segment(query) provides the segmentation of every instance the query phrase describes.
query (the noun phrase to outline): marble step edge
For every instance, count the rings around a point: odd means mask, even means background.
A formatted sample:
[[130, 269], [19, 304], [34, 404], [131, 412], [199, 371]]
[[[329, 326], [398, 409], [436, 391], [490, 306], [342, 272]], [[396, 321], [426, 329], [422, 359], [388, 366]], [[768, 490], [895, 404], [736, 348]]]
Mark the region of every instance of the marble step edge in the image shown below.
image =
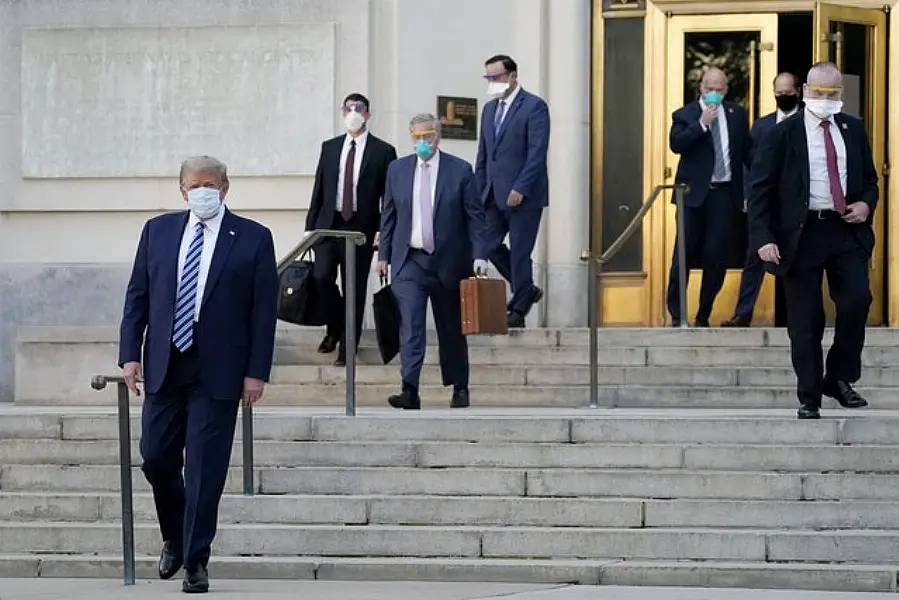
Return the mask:
[[[215, 557], [209, 565], [214, 590], [217, 586], [218, 574], [223, 573], [234, 579], [281, 579], [290, 580], [480, 582], [527, 583], [638, 586], [659, 586], [803, 590], [857, 592], [896, 592], [897, 569], [896, 565], [864, 565], [703, 561], [625, 561], [617, 559], [569, 560], [378, 558], [303, 557], [289, 558], [259, 557]], [[121, 556], [41, 555], [0, 555], [0, 577], [17, 577], [122, 579]], [[139, 580], [156, 580], [156, 557], [139, 555], [135, 561]]]

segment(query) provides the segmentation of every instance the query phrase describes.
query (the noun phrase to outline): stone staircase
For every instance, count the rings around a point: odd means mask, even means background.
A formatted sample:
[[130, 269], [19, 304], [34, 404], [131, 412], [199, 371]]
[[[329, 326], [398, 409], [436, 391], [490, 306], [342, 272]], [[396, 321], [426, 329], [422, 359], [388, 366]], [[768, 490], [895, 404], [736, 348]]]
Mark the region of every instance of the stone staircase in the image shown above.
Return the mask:
[[[600, 329], [599, 360], [600, 399], [603, 405], [627, 408], [795, 408], [796, 400], [786, 332], [781, 329], [609, 329]], [[470, 337], [472, 400], [474, 406], [568, 408], [584, 406], [589, 399], [588, 330], [529, 329], [507, 335]], [[117, 334], [115, 328], [28, 328], [20, 329], [16, 357], [16, 405], [114, 405], [115, 391], [96, 393], [88, 385], [91, 375], [115, 371]], [[273, 381], [266, 391], [267, 406], [336, 406], [344, 404], [344, 369], [331, 366], [334, 356], [315, 353], [321, 332], [295, 328], [279, 330]], [[871, 328], [868, 333], [861, 390], [876, 408], [899, 408], [899, 330]], [[381, 365], [372, 331], [363, 333], [357, 376], [359, 406], [386, 406], [386, 398], [399, 389], [398, 365]], [[440, 386], [436, 346], [428, 349], [421, 396], [425, 407], [447, 407], [450, 393]], [[430, 333], [429, 342], [436, 344], [436, 334]]]
[[[256, 416], [256, 497], [241, 497], [238, 442], [211, 565], [212, 578], [512, 581], [870, 591], [896, 591], [899, 544], [899, 418], [889, 411], [870, 412], [867, 419], [829, 410], [819, 422], [796, 421], [791, 411], [650, 410], [438, 410], [413, 415], [365, 408], [356, 419], [339, 416], [335, 409], [261, 408]], [[121, 577], [116, 420], [110, 408], [9, 408], [0, 412], [0, 575], [18, 577]], [[138, 576], [152, 578], [159, 541], [150, 497], [139, 469], [134, 469]]]

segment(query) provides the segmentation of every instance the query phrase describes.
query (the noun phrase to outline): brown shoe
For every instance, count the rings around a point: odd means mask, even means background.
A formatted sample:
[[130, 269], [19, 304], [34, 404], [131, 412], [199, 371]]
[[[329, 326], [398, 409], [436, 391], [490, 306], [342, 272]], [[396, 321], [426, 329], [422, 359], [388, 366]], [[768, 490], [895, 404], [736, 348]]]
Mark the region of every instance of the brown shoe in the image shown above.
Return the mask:
[[736, 315], [721, 323], [721, 327], [730, 327], [743, 328], [751, 326], [751, 317], [748, 317], [740, 315]]

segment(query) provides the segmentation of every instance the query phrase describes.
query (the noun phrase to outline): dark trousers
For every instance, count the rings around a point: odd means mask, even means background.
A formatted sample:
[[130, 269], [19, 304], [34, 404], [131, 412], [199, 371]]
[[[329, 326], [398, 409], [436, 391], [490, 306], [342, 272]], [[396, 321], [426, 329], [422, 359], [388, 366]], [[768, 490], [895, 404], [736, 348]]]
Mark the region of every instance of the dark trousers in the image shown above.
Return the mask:
[[446, 288], [438, 277], [436, 259], [420, 251], [411, 250], [405, 263], [391, 283], [391, 288], [397, 302], [400, 322], [400, 342], [401, 376], [404, 387], [410, 386], [416, 389], [420, 387], [420, 376], [427, 345], [427, 331], [426, 315], [427, 303], [430, 298], [437, 334], [442, 382], [444, 386], [452, 385], [458, 389], [467, 389], [469, 382], [469, 364], [467, 338], [462, 334], [460, 293], [458, 287]]
[[745, 317], [751, 320], [753, 315], [755, 305], [757, 301], [762, 283], [765, 274], [763, 262], [758, 255], [758, 253], [750, 248], [747, 252], [746, 259], [741, 276], [741, 280], [738, 299], [734, 314], [737, 316]]
[[[323, 286], [331, 286], [336, 282], [339, 268], [342, 293], [338, 302], [330, 301], [331, 296], [323, 296], [329, 299], [326, 306], [321, 307], [327, 326], [327, 335], [341, 339], [339, 357], [345, 358], [346, 352], [345, 343], [346, 299], [345, 295], [346, 285], [346, 241], [342, 239], [326, 238], [316, 243], [313, 276]], [[355, 283], [356, 349], [358, 349], [363, 323], [368, 278], [374, 253], [373, 240], [366, 240], [366, 244], [355, 247], [356, 267]], [[336, 214], [332, 228], [345, 231], [357, 231], [361, 230], [352, 220], [344, 221], [340, 214]]]
[[825, 324], [822, 283], [826, 271], [831, 296], [836, 306], [836, 317], [834, 341], [826, 360], [826, 378], [852, 383], [859, 379], [861, 372], [861, 355], [864, 344], [866, 323], [872, 298], [869, 287], [868, 270], [869, 254], [860, 243], [852, 229], [859, 226], [844, 223], [838, 218], [822, 220], [810, 214], [802, 231], [793, 262], [783, 278], [788, 318], [787, 327], [791, 342], [792, 363], [797, 377], [797, 389], [800, 402], [808, 406], [820, 406], [824, 379], [824, 366], [822, 340]]
[[[733, 204], [729, 185], [720, 185], [711, 189], [700, 206], [686, 207], [683, 215], [678, 214], [677, 219], [684, 219], [685, 239], [685, 247], [687, 259], [687, 280], [690, 268], [701, 266], [703, 272], [699, 306], [695, 321], [703, 323], [708, 321], [715, 299], [723, 284], [726, 275], [727, 257], [729, 238], [733, 233], [735, 208]], [[680, 320], [678, 241], [675, 240], [667, 294], [667, 307], [674, 323], [678, 324]]]
[[163, 540], [171, 542], [183, 551], [184, 567], [191, 569], [208, 563], [211, 544], [215, 536], [219, 504], [227, 476], [239, 404], [239, 400], [219, 400], [206, 396], [201, 389], [196, 344], [183, 354], [173, 347], [165, 381], [158, 394], [148, 394], [143, 404], [140, 449], [143, 461], [142, 470], [151, 486]]
[[[542, 215], [542, 209], [514, 209], [500, 210], [496, 204], [491, 193], [487, 199], [486, 210], [488, 257], [502, 277], [511, 284], [512, 296], [507, 308], [522, 315], [526, 315], [534, 302], [536, 291], [533, 280], [532, 253], [536, 242]], [[509, 234], [509, 246], [505, 246], [504, 239]]]

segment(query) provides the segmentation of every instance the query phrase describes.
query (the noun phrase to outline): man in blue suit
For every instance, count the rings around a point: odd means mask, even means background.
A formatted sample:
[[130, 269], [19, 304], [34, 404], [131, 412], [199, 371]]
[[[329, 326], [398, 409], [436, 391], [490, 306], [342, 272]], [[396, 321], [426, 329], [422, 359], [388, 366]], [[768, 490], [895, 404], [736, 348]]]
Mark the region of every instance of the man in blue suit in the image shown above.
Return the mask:
[[[751, 165], [752, 142], [749, 133], [747, 113], [740, 105], [724, 101], [727, 91], [727, 76], [720, 69], [711, 67], [704, 73], [700, 83], [700, 98], [688, 104], [674, 113], [669, 142], [671, 151], [680, 156], [675, 182], [687, 184], [690, 188], [684, 198], [685, 212], [676, 216], [684, 220], [686, 257], [688, 268], [701, 265], [703, 273], [699, 305], [695, 320], [696, 327], [708, 327], [714, 301], [723, 284], [726, 273], [728, 243], [736, 225], [736, 217], [743, 209], [743, 168]], [[675, 241], [667, 298], [668, 309], [675, 327], [680, 325], [680, 314], [678, 245]]]
[[146, 393], [142, 411], [141, 452], [145, 476], [152, 487], [163, 543], [158, 569], [161, 579], [170, 579], [184, 566], [183, 592], [204, 594], [209, 588], [207, 565], [216, 528], [218, 507], [228, 470], [239, 402], [253, 403], [260, 399], [271, 368], [274, 346], [278, 284], [271, 231], [256, 222], [235, 215], [222, 205], [229, 186], [225, 164], [206, 156], [190, 158], [181, 165], [180, 190], [189, 210], [161, 215], [148, 221], [142, 231], [126, 295], [120, 334], [119, 362], [129, 388], [137, 395], [142, 382]]
[[[497, 55], [486, 60], [484, 77], [489, 81], [487, 94], [492, 98], [483, 109], [475, 172], [481, 198], [485, 205], [488, 231], [488, 256], [500, 274], [511, 284], [512, 297], [508, 304], [508, 327], [525, 327], [525, 318], [534, 304], [542, 299], [543, 291], [534, 285], [531, 255], [536, 241], [543, 209], [548, 205], [548, 186], [547, 154], [550, 131], [550, 119], [547, 105], [541, 98], [522, 89], [517, 82], [517, 63], [509, 56]], [[507, 233], [510, 239], [509, 248], [503, 243]]]
[[393, 161], [389, 167], [381, 222], [378, 271], [383, 276], [387, 275], [388, 265], [392, 265], [393, 280], [391, 286], [400, 314], [400, 349], [402, 388], [400, 394], [389, 397], [389, 404], [397, 409], [420, 409], [420, 374], [426, 350], [426, 307], [430, 298], [437, 333], [443, 386], [453, 386], [451, 408], [469, 407], [469, 365], [467, 341], [461, 330], [460, 282], [476, 273], [485, 274], [487, 270], [484, 209], [478, 195], [471, 165], [462, 159], [439, 150], [440, 122], [433, 114], [419, 114], [410, 121], [410, 132], [416, 153]]
[[[774, 81], [774, 91], [777, 110], [755, 121], [750, 133], [754, 148], [758, 147], [763, 137], [777, 124], [799, 111], [799, 84], [794, 74], [785, 72], [778, 75]], [[739, 294], [734, 316], [722, 323], [722, 327], [747, 327], [751, 324], [753, 313], [764, 275], [764, 266], [756, 251], [749, 246], [741, 278]], [[744, 199], [749, 199], [749, 178], [747, 175], [744, 186]]]

